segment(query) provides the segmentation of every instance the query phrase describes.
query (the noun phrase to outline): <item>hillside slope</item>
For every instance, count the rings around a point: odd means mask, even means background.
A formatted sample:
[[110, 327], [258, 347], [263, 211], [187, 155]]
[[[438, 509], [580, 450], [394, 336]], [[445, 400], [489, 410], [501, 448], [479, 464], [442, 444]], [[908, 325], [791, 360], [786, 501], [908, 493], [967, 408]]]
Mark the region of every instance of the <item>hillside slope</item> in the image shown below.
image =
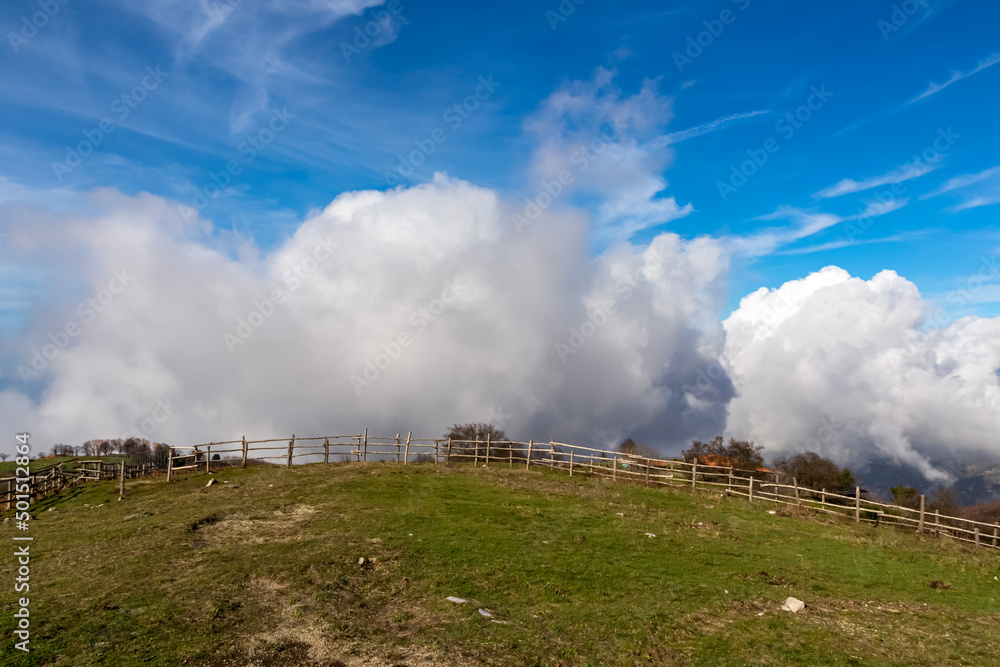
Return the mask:
[[[711, 495], [648, 489], [548, 471], [453, 469], [378, 463], [222, 470], [210, 488], [205, 473], [166, 484], [163, 478], [130, 482], [126, 501], [119, 502], [114, 482], [84, 486], [36, 505], [31, 577], [32, 643], [28, 656], [13, 649], [11, 614], [0, 616], [0, 648], [6, 665], [267, 665], [743, 665], [901, 665], [992, 664], [1000, 637], [1000, 554], [943, 541], [822, 518], [772, 515], [773, 506]], [[779, 610], [788, 595], [806, 600], [807, 609], [795, 615]], [[4, 581], [13, 581], [13, 557], [0, 558]], [[4, 585], [0, 600], [8, 611], [15, 600], [11, 585]], [[447, 596], [466, 598], [466, 604], [449, 603]], [[934, 579], [952, 586], [933, 590]]]

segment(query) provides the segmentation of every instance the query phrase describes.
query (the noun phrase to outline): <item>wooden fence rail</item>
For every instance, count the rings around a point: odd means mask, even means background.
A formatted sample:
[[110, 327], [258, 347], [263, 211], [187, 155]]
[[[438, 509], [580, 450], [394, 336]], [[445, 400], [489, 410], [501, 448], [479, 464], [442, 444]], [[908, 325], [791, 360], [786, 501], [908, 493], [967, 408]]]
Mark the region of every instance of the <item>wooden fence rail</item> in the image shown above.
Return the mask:
[[[706, 491], [746, 498], [749, 502], [793, 506], [805, 511], [839, 515], [854, 521], [941, 535], [981, 547], [1000, 548], [1000, 525], [926, 512], [923, 496], [919, 510], [863, 499], [859, 487], [850, 495], [801, 487], [794, 478], [790, 484], [776, 473], [742, 470], [684, 461], [652, 458], [558, 442], [470, 440], [415, 438], [409, 432], [404, 442], [401, 433], [388, 436], [372, 436], [367, 429], [356, 435], [278, 438], [255, 440], [242, 439], [172, 447], [165, 453], [122, 465], [95, 460], [78, 460], [72, 470], [64, 470], [62, 464], [33, 472], [30, 485], [30, 498], [42, 498], [75, 483], [123, 477], [128, 479], [165, 471], [170, 482], [178, 472], [189, 470], [210, 472], [224, 466], [242, 466], [258, 462], [281, 464], [289, 468], [299, 463], [331, 463], [331, 456], [340, 458], [342, 462], [374, 462], [425, 463], [439, 465], [469, 464], [486, 467], [543, 466], [570, 474], [608, 478], [615, 482]], [[0, 479], [0, 507], [12, 508], [17, 496], [14, 479]]]

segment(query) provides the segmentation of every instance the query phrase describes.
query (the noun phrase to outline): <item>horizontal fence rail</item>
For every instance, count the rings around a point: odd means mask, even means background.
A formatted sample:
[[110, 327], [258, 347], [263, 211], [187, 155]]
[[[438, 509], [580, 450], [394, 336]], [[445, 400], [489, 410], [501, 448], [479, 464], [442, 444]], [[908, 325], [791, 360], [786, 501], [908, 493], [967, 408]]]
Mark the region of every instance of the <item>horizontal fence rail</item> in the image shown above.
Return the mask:
[[[751, 471], [691, 461], [660, 459], [557, 442], [471, 440], [412, 438], [412, 433], [373, 437], [367, 429], [356, 435], [229, 440], [132, 454], [118, 464], [95, 460], [74, 460], [32, 472], [30, 497], [41, 498], [80, 482], [120, 478], [124, 490], [124, 480], [165, 471], [169, 483], [180, 471], [212, 471], [231, 466], [245, 467], [260, 464], [282, 465], [289, 468], [296, 464], [343, 462], [397, 462], [403, 465], [416, 464], [524, 467], [540, 466], [567, 472], [569, 476], [584, 475], [653, 487], [671, 487], [714, 492], [758, 502], [797, 507], [803, 510], [841, 516], [859, 523], [895, 527], [944, 536], [981, 547], [1000, 548], [1000, 523], [991, 524], [927, 511], [922, 496], [919, 510], [865, 499], [857, 485], [851, 494], [807, 488], [772, 471]], [[0, 506], [10, 509], [16, 496], [13, 478], [0, 480]]]
[[120, 460], [112, 462], [102, 459], [75, 458], [45, 467], [31, 470], [27, 476], [16, 476], [0, 478], [0, 508], [8, 510], [13, 508], [18, 500], [38, 500], [50, 496], [76, 484], [111, 479], [133, 479], [166, 470], [170, 453], [167, 448], [159, 451], [137, 452], [112, 457]]

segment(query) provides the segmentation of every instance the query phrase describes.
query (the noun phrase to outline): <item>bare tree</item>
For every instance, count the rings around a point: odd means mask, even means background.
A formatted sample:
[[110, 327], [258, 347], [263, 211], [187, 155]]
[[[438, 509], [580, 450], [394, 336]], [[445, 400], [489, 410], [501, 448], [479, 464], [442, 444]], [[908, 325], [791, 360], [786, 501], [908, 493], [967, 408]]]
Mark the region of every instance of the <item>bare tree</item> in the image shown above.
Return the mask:
[[795, 478], [799, 485], [817, 490], [826, 489], [832, 490], [837, 489], [841, 486], [841, 470], [832, 460], [822, 457], [817, 452], [808, 451], [790, 457], [779, 457], [774, 459], [773, 466], [789, 479]]
[[484, 455], [487, 441], [491, 443], [491, 457], [505, 459], [509, 457], [507, 437], [503, 430], [490, 424], [482, 423], [454, 424], [445, 435], [444, 438], [450, 438], [453, 444], [452, 453], [452, 460], [468, 460], [474, 456], [476, 449], [475, 442], [478, 438], [480, 455]]
[[0, 458], [4, 463], [8, 459], [10, 455], [7, 453], [0, 453]]

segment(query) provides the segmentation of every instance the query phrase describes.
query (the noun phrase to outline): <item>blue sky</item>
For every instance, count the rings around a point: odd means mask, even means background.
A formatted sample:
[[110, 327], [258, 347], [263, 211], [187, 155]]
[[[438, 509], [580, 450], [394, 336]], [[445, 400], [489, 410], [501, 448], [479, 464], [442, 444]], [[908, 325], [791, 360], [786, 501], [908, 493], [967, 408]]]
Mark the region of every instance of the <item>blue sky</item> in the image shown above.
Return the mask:
[[[954, 456], [991, 455], [1000, 413], [1000, 144], [998, 98], [1000, 5], [966, 0], [818, 4], [788, 1], [453, 3], [406, 0], [94, 0], [17, 0], [1, 7], [0, 77], [0, 420], [16, 420], [55, 443], [141, 431], [145, 437], [175, 442], [375, 427], [433, 435], [445, 424], [502, 416], [512, 435], [612, 445], [629, 436], [669, 451], [722, 432], [759, 441], [774, 452], [816, 449], [847, 465], [878, 455], [919, 468], [929, 481], [946, 479], [940, 464]], [[160, 403], [178, 406], [163, 424], [150, 418]], [[409, 353], [392, 347], [403, 333], [413, 338]]]
[[[673, 157], [661, 172], [668, 185], [659, 195], [693, 207], [689, 214], [637, 233], [637, 242], [667, 228], [682, 235], [746, 236], [764, 228], [795, 226], [794, 215], [773, 217], [783, 206], [810, 214], [855, 215], [887, 185], [826, 198], [818, 194], [847, 178], [862, 183], [897, 171], [932, 145], [942, 128], [959, 137], [924, 174], [904, 180], [899, 209], [878, 217], [859, 236], [836, 224], [744, 262], [731, 276], [731, 305], [759, 286], [774, 286], [831, 263], [864, 277], [890, 267], [916, 283], [927, 297], [943, 297], [975, 271], [984, 252], [996, 246], [1000, 174], [997, 101], [1000, 6], [985, 2], [914, 2], [894, 14], [893, 3], [847, 2], [834, 6], [792, 2], [563, 3], [573, 13], [553, 19], [559, 4], [510, 2], [487, 5], [402, 0], [392, 6], [357, 3], [271, 2], [264, 5], [208, 3], [200, 14], [180, 3], [68, 2], [26, 43], [9, 35], [3, 52], [2, 173], [8, 192], [117, 188], [127, 193], [146, 191], [186, 203], [233, 159], [242, 165], [229, 190], [201, 211], [217, 227], [251, 235], [265, 250], [291, 234], [308, 211], [324, 206], [342, 191], [387, 187], [385, 174], [437, 127], [449, 135], [407, 181], [428, 181], [435, 170], [515, 196], [537, 189], [528, 167], [537, 143], [524, 126], [546, 98], [566, 82], [590, 80], [598, 66], [615, 71], [614, 84], [627, 97], [651, 79], [673, 110], [664, 133], [680, 132], [732, 116], [747, 116], [675, 144]], [[106, 117], [117, 125], [78, 167], [58, 178], [53, 166]], [[771, 136], [780, 148], [724, 202], [718, 186]], [[266, 125], [274, 109], [284, 109], [295, 118], [251, 161], [237, 148]], [[442, 118], [447, 109], [474, 93], [480, 76], [501, 84], [454, 130]], [[790, 137], [775, 124], [807, 102], [814, 86], [832, 93]], [[148, 66], [167, 74], [134, 109], [111, 105], [146, 77]], [[13, 34], [40, 8], [36, 2], [8, 2], [0, 12], [4, 29]], [[995, 316], [1000, 293], [980, 291], [968, 311]], [[362, 49], [346, 47], [367, 24], [378, 35]], [[979, 181], [928, 196], [965, 181]]]

